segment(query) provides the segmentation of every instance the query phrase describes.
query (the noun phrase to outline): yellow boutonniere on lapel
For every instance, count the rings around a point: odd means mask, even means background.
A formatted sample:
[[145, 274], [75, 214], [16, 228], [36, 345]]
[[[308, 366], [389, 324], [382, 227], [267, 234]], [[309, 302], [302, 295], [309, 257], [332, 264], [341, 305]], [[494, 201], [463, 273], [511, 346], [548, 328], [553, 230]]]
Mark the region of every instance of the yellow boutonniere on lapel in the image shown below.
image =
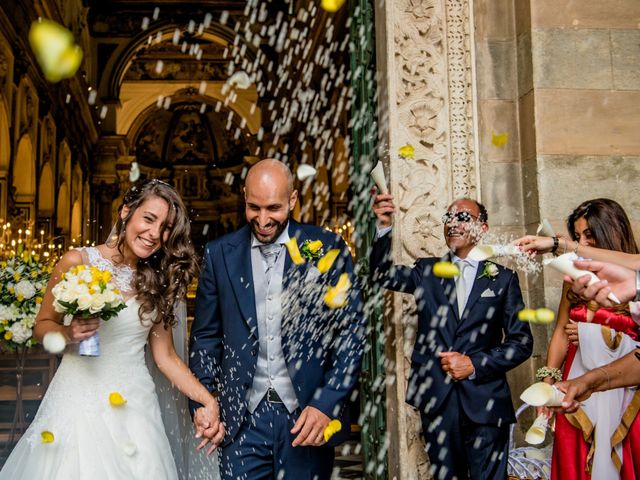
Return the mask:
[[497, 265], [491, 262], [485, 262], [484, 267], [482, 273], [478, 278], [479, 279], [486, 277], [492, 280], [495, 280], [499, 272]]
[[301, 255], [309, 261], [314, 261], [320, 259], [324, 254], [323, 245], [322, 241], [318, 240], [304, 240], [300, 248]]

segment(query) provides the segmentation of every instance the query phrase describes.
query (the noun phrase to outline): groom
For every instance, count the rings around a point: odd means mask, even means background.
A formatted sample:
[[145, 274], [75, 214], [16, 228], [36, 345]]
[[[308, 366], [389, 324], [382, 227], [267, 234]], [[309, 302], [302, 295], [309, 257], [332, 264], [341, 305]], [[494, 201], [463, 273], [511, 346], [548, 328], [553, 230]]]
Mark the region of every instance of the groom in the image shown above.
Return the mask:
[[[209, 390], [219, 395], [222, 417], [227, 433], [221, 448], [221, 471], [223, 479], [304, 478], [330, 479], [335, 448], [324, 443], [323, 433], [332, 418], [341, 419], [343, 429], [332, 438], [331, 446], [344, 440], [349, 432], [346, 403], [358, 377], [364, 340], [364, 322], [359, 289], [352, 287], [345, 307], [330, 309], [323, 304], [323, 297], [329, 285], [336, 285], [341, 273], [347, 273], [354, 284], [353, 263], [347, 246], [339, 236], [318, 227], [297, 223], [289, 218], [299, 195], [293, 188], [293, 177], [288, 167], [278, 160], [266, 158], [249, 169], [245, 183], [245, 210], [248, 226], [207, 244], [196, 299], [196, 308], [190, 342], [190, 368]], [[311, 259], [300, 265], [293, 264], [284, 243], [294, 236], [300, 246], [305, 240], [322, 242], [324, 251], [339, 249], [340, 254], [330, 270], [322, 275]], [[205, 432], [205, 436], [215, 437], [216, 432]]]

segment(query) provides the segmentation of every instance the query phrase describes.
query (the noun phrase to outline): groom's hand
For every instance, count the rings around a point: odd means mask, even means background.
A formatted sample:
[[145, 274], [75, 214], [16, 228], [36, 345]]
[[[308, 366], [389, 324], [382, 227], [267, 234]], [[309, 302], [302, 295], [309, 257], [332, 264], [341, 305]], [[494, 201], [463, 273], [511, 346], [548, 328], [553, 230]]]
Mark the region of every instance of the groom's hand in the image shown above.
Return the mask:
[[292, 428], [291, 433], [297, 435], [292, 444], [293, 447], [300, 446], [321, 446], [324, 442], [324, 431], [331, 419], [316, 408], [308, 405], [303, 411]]
[[220, 420], [218, 401], [214, 398], [212, 402], [196, 410], [194, 414], [194, 424], [196, 431], [196, 438], [204, 438], [197, 448], [199, 451], [210, 443], [211, 444], [207, 454], [211, 454], [223, 441], [225, 433], [224, 425]]

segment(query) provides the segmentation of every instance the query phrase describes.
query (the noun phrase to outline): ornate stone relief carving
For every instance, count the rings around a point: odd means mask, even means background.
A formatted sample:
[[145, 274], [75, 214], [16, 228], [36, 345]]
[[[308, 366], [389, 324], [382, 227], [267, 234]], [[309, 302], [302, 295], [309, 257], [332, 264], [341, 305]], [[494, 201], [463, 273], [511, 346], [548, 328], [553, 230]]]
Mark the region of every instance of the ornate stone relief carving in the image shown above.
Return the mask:
[[[393, 17], [393, 25], [387, 20], [387, 35], [392, 35], [394, 40], [388, 60], [396, 75], [391, 82], [389, 103], [395, 103], [397, 118], [389, 118], [391, 146], [395, 149], [408, 142], [415, 147], [415, 159], [402, 158], [392, 150], [390, 168], [399, 211], [398, 227], [393, 235], [402, 247], [396, 249], [396, 261], [410, 265], [416, 258], [442, 254], [443, 248], [441, 214], [454, 197], [473, 195], [476, 189], [474, 139], [471, 37], [468, 0], [399, 0], [387, 4], [385, 13]], [[400, 469], [407, 478], [427, 478], [428, 463], [424, 451], [419, 414], [407, 405], [398, 405], [399, 411], [403, 412], [407, 433], [400, 432], [405, 438], [406, 451], [399, 454], [408, 457]], [[407, 377], [410, 363], [410, 355], [415, 336], [415, 303], [410, 296], [397, 296], [394, 302], [395, 344], [403, 351], [395, 358], [402, 363], [396, 366], [397, 375]], [[402, 388], [404, 381], [398, 381], [398, 388]], [[406, 465], [417, 465], [410, 469]]]

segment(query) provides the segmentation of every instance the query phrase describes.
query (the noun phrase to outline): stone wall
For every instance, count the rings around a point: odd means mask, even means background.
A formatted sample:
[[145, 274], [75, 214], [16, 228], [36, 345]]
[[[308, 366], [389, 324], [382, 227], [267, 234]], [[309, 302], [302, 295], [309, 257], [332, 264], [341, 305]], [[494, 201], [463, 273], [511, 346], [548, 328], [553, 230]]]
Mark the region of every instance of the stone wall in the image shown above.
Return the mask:
[[[477, 196], [489, 209], [491, 230], [506, 239], [534, 232], [539, 221], [546, 216], [559, 233], [564, 231], [564, 220], [573, 208], [586, 199], [604, 196], [616, 199], [624, 206], [636, 226], [640, 226], [640, 197], [633, 191], [640, 174], [640, 2], [633, 0], [559, 2], [555, 0], [440, 0], [424, 1], [401, 0], [376, 3], [376, 32], [380, 91], [382, 146], [399, 212], [394, 231], [394, 255], [397, 262], [407, 264], [417, 257], [443, 253], [443, 242], [439, 217], [449, 201], [463, 195]], [[403, 403], [408, 359], [412, 348], [415, 319], [411, 298], [395, 294], [387, 316], [387, 354], [393, 361], [388, 373], [398, 380], [389, 386], [387, 411], [390, 440], [390, 478], [428, 478], [417, 414]], [[546, 272], [537, 276], [520, 275], [525, 301], [531, 305], [558, 308], [561, 276]], [[535, 345], [532, 359], [508, 375], [516, 406], [518, 393], [533, 380], [534, 370], [544, 362], [552, 327], [533, 326]], [[407, 141], [416, 147], [415, 161], [398, 157], [397, 149]], [[517, 436], [528, 424], [531, 414], [523, 418]]]

